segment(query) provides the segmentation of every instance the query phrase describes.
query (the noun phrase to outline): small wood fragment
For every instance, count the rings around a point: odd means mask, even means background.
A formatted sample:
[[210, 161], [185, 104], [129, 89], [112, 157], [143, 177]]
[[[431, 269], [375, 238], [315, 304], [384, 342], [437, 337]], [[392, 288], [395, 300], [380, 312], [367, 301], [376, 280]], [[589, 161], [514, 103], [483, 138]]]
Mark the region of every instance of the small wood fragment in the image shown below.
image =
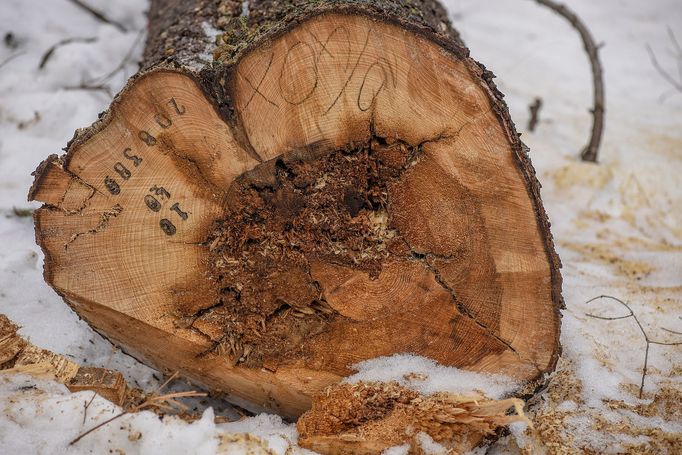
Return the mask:
[[515, 422], [530, 423], [523, 413], [523, 401], [516, 399], [490, 400], [480, 396], [460, 396], [449, 393], [441, 393], [425, 396], [394, 383], [369, 383], [362, 382], [355, 384], [341, 384], [330, 387], [314, 397], [312, 409], [302, 416], [297, 423], [300, 446], [326, 455], [341, 454], [378, 454], [391, 447], [408, 443], [411, 447], [410, 453], [419, 453], [419, 434], [425, 433], [438, 443], [455, 453], [464, 453], [476, 447], [485, 437], [493, 435], [499, 429]]
[[119, 372], [103, 368], [91, 367], [83, 367], [63, 356], [38, 347], [30, 343], [17, 334], [18, 327], [4, 315], [0, 314], [0, 373], [8, 374], [17, 373], [43, 378], [52, 378], [65, 385], [72, 392], [77, 392], [90, 390], [117, 405], [122, 406], [131, 394], [140, 394], [129, 389], [123, 375]]
[[73, 393], [88, 390], [94, 391], [102, 397], [120, 406], [124, 404], [126, 398], [127, 384], [123, 376], [120, 372], [103, 368], [89, 367], [80, 367], [76, 375], [65, 385]]

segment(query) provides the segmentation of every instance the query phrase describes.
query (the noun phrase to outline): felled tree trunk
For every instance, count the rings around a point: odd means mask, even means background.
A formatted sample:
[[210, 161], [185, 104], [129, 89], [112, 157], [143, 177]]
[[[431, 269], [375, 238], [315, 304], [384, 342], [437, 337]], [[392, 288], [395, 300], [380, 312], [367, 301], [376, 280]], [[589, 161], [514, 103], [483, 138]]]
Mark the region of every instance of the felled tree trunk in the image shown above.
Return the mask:
[[37, 241], [45, 253], [45, 279], [93, 327], [137, 357], [161, 369], [176, 371], [238, 402], [296, 417], [310, 406], [312, 394], [352, 372], [355, 362], [404, 351], [425, 356], [444, 364], [476, 371], [506, 374], [530, 385], [553, 369], [559, 352], [560, 269], [533, 169], [490, 73], [470, 57], [439, 3], [429, 0], [259, 1], [153, 0], [143, 70], [134, 77], [95, 124], [77, 132], [63, 157], [51, 156], [39, 166], [29, 198], [46, 204], [35, 215]]

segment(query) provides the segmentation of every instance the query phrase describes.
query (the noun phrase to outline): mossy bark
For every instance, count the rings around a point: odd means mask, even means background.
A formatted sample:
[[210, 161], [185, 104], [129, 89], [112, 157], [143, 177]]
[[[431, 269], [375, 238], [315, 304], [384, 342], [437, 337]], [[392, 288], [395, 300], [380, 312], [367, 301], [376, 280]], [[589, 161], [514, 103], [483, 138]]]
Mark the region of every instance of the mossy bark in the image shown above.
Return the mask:
[[443, 5], [436, 0], [254, 0], [247, 1], [231, 0], [152, 0], [150, 7], [148, 37], [144, 53], [143, 68], [149, 68], [160, 63], [171, 63], [183, 66], [202, 66], [213, 63], [204, 57], [211, 55], [219, 62], [223, 63], [236, 60], [250, 48], [265, 40], [274, 38], [310, 18], [328, 12], [360, 14], [386, 21], [392, 21], [405, 28], [431, 35], [461, 56], [468, 53], [457, 31], [453, 28]]

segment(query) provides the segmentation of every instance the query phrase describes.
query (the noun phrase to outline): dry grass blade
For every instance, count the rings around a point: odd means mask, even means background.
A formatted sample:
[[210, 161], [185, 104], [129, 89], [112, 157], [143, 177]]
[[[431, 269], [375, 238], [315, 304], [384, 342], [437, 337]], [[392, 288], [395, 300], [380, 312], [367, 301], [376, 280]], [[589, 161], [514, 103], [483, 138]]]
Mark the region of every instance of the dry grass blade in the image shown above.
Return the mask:
[[170, 412], [176, 409], [183, 411], [188, 410], [185, 405], [176, 400], [182, 398], [204, 397], [208, 394], [203, 392], [190, 391], [176, 392], [160, 395], [157, 394], [163, 389], [174, 379], [178, 376], [178, 372], [174, 372], [171, 376], [140, 403], [129, 408], [82, 433], [70, 442], [69, 445], [73, 445], [89, 434], [119, 418], [127, 414], [133, 413], [148, 409], [155, 409]]

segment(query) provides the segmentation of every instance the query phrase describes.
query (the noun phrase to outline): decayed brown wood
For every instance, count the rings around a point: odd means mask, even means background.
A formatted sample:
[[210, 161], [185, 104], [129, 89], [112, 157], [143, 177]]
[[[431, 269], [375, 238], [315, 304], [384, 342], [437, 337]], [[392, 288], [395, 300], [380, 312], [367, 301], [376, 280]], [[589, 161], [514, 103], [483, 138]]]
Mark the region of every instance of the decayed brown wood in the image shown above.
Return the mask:
[[[38, 169], [30, 198], [46, 203], [35, 215], [37, 241], [45, 253], [45, 278], [84, 319], [131, 354], [162, 369], [177, 371], [210, 389], [224, 392], [238, 404], [296, 416], [310, 407], [312, 395], [352, 372], [354, 363], [377, 356], [409, 352], [468, 370], [506, 374], [532, 385], [554, 368], [559, 351], [560, 274], [535, 174], [489, 72], [470, 58], [440, 5], [432, 1], [291, 1], [211, 2], [152, 1], [144, 70], [132, 79], [96, 124], [75, 134], [64, 157], [50, 156]], [[213, 43], [214, 28], [222, 33]]]

